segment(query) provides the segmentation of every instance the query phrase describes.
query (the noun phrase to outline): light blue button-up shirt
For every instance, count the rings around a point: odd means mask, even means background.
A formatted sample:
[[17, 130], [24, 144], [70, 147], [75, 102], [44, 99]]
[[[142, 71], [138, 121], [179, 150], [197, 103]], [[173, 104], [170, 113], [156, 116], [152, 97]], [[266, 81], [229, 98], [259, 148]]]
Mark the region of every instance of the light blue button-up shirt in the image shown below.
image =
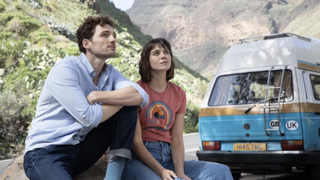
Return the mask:
[[145, 106], [148, 104], [149, 98], [148, 94], [137, 84], [127, 79], [111, 65], [105, 65], [102, 71], [99, 80], [97, 87], [92, 81], [96, 73], [86, 56], [83, 52], [79, 57], [71, 56], [57, 62], [48, 75], [45, 83], [40, 95], [37, 106], [36, 115], [32, 122], [26, 141], [26, 145], [25, 152], [38, 148], [45, 147], [49, 145], [75, 145], [85, 138], [89, 131], [98, 126], [102, 118], [103, 114], [102, 106], [97, 103], [90, 105], [86, 98], [91, 91], [110, 91], [119, 89], [130, 86], [134, 87], [142, 97], [143, 101], [140, 105]]

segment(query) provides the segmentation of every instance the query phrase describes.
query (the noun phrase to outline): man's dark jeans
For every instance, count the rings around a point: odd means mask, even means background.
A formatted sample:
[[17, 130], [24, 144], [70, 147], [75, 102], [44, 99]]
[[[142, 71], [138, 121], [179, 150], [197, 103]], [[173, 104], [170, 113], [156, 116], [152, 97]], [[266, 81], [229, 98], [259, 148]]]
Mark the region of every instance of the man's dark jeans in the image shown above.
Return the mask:
[[35, 149], [26, 153], [24, 157], [24, 167], [26, 175], [32, 180], [72, 180], [72, 176], [79, 174], [90, 168], [105, 152], [110, 146], [110, 150], [123, 149], [131, 150], [134, 135], [137, 121], [137, 107], [122, 107], [116, 114], [106, 121], [98, 125], [98, 127], [91, 130], [83, 141], [76, 145], [53, 145], [42, 148]]

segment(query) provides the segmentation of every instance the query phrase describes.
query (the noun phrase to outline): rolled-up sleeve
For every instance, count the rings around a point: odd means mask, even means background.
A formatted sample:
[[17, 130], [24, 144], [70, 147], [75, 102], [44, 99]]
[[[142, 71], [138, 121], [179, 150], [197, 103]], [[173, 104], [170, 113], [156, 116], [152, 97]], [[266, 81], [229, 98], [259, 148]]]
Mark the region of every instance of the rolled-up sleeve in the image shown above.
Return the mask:
[[135, 88], [140, 95], [143, 100], [141, 104], [139, 105], [145, 107], [149, 102], [149, 96], [141, 86], [136, 83], [131, 81], [128, 79], [118, 71], [112, 67], [111, 67], [113, 72], [114, 78], [113, 86], [114, 90], [122, 89], [122, 88], [131, 86], [131, 87]]
[[46, 81], [46, 85], [48, 86], [48, 89], [52, 95], [78, 122], [87, 127], [97, 127], [101, 120], [103, 115], [103, 111], [102, 106], [98, 104], [90, 105], [87, 100], [86, 96], [80, 86], [79, 81], [79, 77], [78, 73], [79, 73], [71, 61], [66, 63], [58, 63], [51, 71]]

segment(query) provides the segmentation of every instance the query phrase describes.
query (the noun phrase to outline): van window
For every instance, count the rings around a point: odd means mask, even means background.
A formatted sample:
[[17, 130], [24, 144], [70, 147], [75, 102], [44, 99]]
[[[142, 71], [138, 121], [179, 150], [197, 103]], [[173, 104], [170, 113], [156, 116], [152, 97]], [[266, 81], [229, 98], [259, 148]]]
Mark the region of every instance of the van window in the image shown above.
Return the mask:
[[[265, 97], [265, 93], [267, 84], [268, 75], [269, 71], [265, 71], [261, 72], [254, 72], [237, 74], [222, 76], [218, 77], [214, 86], [209, 102], [209, 106], [231, 105], [248, 104], [258, 103], [260, 101], [262, 104]], [[290, 70], [286, 70], [284, 74], [282, 92], [280, 95], [283, 101], [292, 101], [293, 97], [292, 74]], [[279, 87], [281, 83], [282, 70], [271, 71], [270, 78], [269, 87]], [[269, 89], [267, 99], [274, 98], [278, 98], [279, 93], [279, 89]]]
[[320, 100], [319, 93], [320, 95], [320, 76], [314, 75], [310, 75], [310, 78], [313, 91], [314, 97], [316, 100]]

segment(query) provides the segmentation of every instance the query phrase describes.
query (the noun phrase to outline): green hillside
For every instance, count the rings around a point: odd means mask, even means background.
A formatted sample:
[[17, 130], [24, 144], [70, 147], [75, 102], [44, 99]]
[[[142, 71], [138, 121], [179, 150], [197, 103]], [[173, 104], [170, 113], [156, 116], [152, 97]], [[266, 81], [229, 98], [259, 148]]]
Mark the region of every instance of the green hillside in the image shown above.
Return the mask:
[[[117, 36], [117, 53], [116, 57], [107, 61], [107, 63], [112, 64], [121, 72], [132, 81], [136, 81], [139, 79], [138, 68], [138, 62], [142, 47], [151, 37], [143, 34], [138, 27], [131, 22], [129, 17], [122, 11], [115, 8], [113, 3], [103, 0], [18, 0], [14, 1], [10, 0], [0, 0], [0, 46], [0, 122], [1, 126], [0, 131], [0, 159], [11, 157], [21, 153], [30, 122], [35, 115], [36, 104], [47, 74], [56, 62], [69, 55], [79, 55], [78, 47], [75, 41], [75, 31], [84, 18], [90, 15], [104, 14], [108, 14], [114, 19], [117, 24], [116, 28]], [[174, 82], [179, 85], [186, 91], [188, 99], [185, 132], [197, 131], [196, 127], [199, 107], [207, 85], [208, 81], [184, 65], [177, 59], [175, 59], [178, 65]]]

